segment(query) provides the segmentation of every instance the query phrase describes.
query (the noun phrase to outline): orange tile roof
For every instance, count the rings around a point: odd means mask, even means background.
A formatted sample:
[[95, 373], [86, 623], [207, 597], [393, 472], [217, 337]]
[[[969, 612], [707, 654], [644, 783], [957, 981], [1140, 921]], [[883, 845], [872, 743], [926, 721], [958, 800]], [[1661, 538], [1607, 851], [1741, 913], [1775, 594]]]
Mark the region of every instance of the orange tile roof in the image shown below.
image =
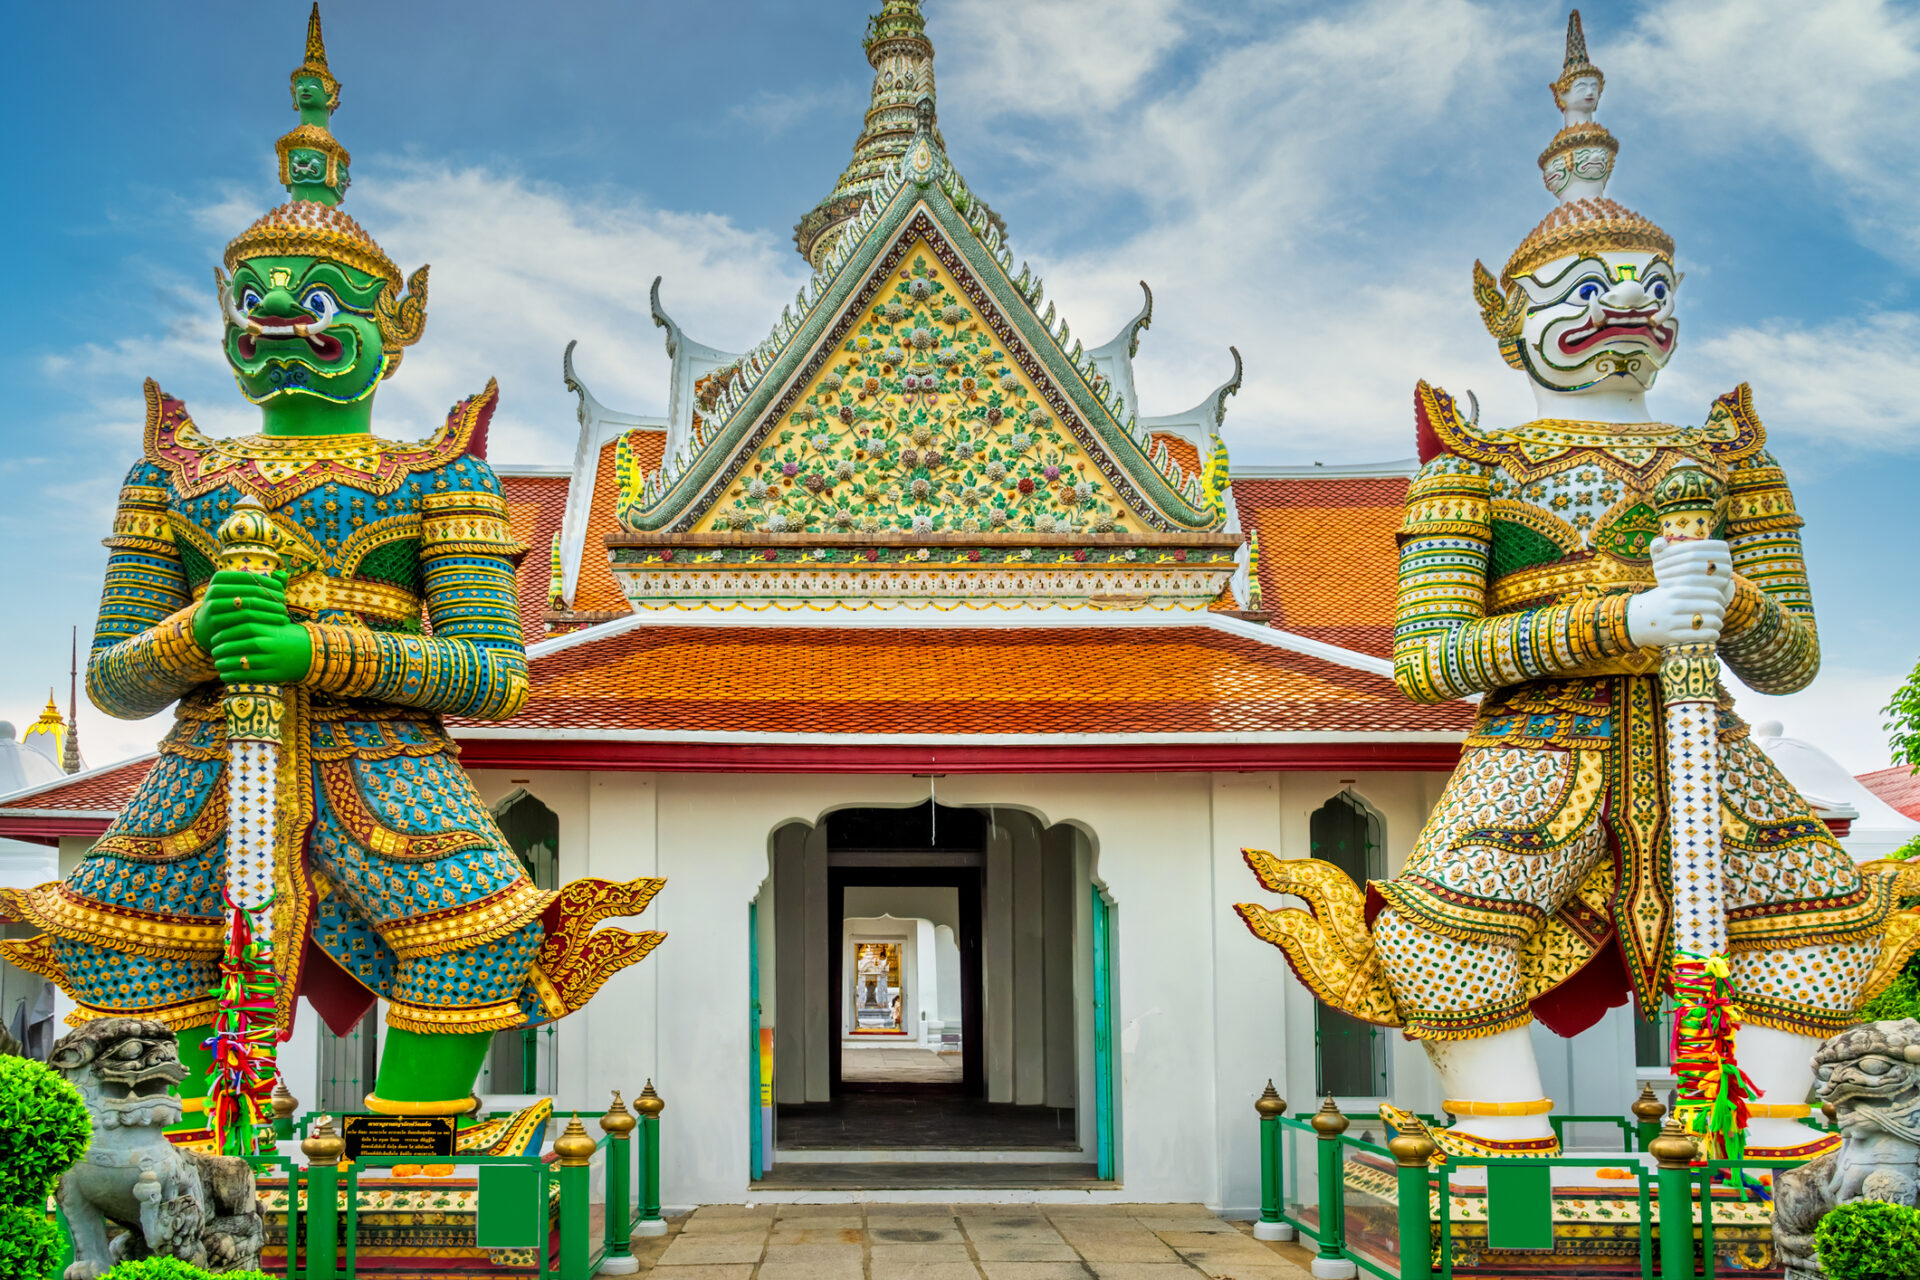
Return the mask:
[[796, 622], [788, 627], [625, 625], [608, 635], [534, 658], [528, 707], [503, 728], [763, 734], [1104, 734], [1465, 732], [1473, 716], [1466, 703], [1424, 706], [1406, 700], [1388, 678], [1205, 625], [1169, 627], [822, 627]]
[[[628, 602], [611, 572], [605, 540], [607, 534], [622, 532], [615, 514], [619, 493], [614, 461], [617, 439], [602, 445], [596, 474], [578, 580], [572, 604], [575, 613], [629, 613]], [[665, 431], [632, 431], [634, 462], [641, 476], [659, 467], [664, 456]]]
[[[501, 476], [513, 536], [530, 547], [516, 576], [524, 642], [531, 644], [549, 637], [550, 629], [543, 618], [549, 607], [553, 539], [562, 527], [572, 478], [561, 476]], [[621, 530], [615, 515], [619, 493], [614, 460], [618, 439], [605, 442], [598, 455], [584, 544], [574, 593], [573, 612], [585, 614], [626, 613], [630, 610], [608, 563], [604, 537]], [[665, 431], [635, 430], [635, 460], [643, 474], [658, 467], [664, 458]]]
[[116, 811], [126, 803], [156, 762], [158, 756], [149, 755], [96, 769], [19, 793], [0, 801], [0, 811], [71, 811], [77, 814]]
[[1401, 522], [1409, 480], [1399, 477], [1331, 478], [1234, 479], [1231, 483], [1242, 527], [1259, 533], [1262, 607], [1272, 612], [1272, 625], [1284, 631], [1380, 657], [1391, 657], [1397, 578], [1397, 549], [1393, 534]]
[[1150, 454], [1162, 442], [1167, 444], [1172, 458], [1181, 467], [1183, 475], [1193, 476], [1201, 474], [1202, 463], [1198, 448], [1182, 435], [1162, 432], [1152, 434], [1149, 450]]
[[1902, 765], [1858, 775], [1856, 779], [1891, 807], [1909, 818], [1920, 820], [1920, 779], [1910, 767]]
[[508, 474], [499, 477], [507, 504], [511, 537], [529, 547], [515, 575], [523, 641], [530, 644], [545, 638], [548, 630], [542, 618], [547, 608], [551, 577], [552, 543], [562, 524], [571, 479], [563, 476], [517, 476]]

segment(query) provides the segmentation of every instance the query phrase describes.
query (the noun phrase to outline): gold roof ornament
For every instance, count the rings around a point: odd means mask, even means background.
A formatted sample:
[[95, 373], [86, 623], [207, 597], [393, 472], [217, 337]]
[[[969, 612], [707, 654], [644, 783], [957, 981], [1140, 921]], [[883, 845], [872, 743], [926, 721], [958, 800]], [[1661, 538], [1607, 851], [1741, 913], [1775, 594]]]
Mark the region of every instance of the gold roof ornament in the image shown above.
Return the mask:
[[290, 75], [290, 89], [294, 96], [295, 108], [299, 109], [298, 80], [305, 75], [319, 79], [327, 93], [327, 110], [335, 110], [339, 106], [341, 85], [331, 72], [327, 64], [318, 3], [314, 1], [309, 17], [303, 61]]

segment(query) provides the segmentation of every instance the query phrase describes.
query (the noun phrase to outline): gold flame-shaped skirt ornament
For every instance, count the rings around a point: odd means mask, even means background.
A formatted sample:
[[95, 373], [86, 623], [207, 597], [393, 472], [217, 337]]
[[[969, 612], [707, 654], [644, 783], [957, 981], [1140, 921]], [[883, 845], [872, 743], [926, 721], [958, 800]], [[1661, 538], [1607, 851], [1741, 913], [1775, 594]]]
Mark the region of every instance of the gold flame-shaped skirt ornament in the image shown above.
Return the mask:
[[[206, 1105], [215, 1148], [230, 1155], [255, 1155], [275, 1079], [276, 997], [271, 909], [275, 899], [279, 809], [276, 790], [287, 705], [281, 687], [272, 684], [236, 683], [226, 686], [222, 701], [229, 752], [229, 799], [224, 890], [229, 913], [226, 944], [221, 964], [214, 1034], [206, 1045], [213, 1057]], [[219, 530], [221, 569], [268, 576], [281, 570], [280, 535], [265, 509], [248, 496]]]

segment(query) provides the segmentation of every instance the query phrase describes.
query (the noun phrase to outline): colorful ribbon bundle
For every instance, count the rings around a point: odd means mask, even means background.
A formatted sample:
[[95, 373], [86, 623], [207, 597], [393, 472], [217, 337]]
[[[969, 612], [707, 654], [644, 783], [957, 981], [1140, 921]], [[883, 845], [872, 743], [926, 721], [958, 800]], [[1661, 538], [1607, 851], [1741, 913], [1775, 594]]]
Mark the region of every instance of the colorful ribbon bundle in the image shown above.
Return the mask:
[[220, 967], [220, 983], [210, 992], [220, 1000], [213, 1035], [202, 1044], [212, 1054], [207, 1101], [209, 1124], [215, 1148], [226, 1154], [243, 1156], [257, 1153], [257, 1133], [268, 1121], [275, 1069], [274, 973], [271, 941], [254, 935], [254, 913], [233, 904], [229, 896], [230, 919], [226, 948]]
[[1674, 969], [1674, 994], [1678, 1005], [1671, 1046], [1672, 1063], [1677, 1079], [1675, 1117], [1686, 1131], [1701, 1138], [1708, 1157], [1738, 1160], [1743, 1155], [1750, 1102], [1760, 1094], [1737, 1064], [1734, 1041], [1742, 1013], [1732, 1001], [1727, 958], [1681, 951]]

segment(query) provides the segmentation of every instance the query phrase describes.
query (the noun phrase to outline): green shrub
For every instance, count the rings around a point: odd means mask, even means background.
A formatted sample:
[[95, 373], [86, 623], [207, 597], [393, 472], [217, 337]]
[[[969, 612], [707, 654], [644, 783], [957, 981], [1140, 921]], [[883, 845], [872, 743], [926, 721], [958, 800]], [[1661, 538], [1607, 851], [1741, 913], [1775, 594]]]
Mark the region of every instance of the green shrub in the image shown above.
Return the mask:
[[1920, 1210], [1879, 1201], [1857, 1200], [1838, 1206], [1826, 1214], [1817, 1226], [1815, 1239], [1820, 1260], [1830, 1280], [1909, 1280], [1920, 1275]]
[[1859, 1021], [1867, 1022], [1886, 1020], [1895, 1021], [1907, 1018], [1920, 1018], [1920, 957], [1908, 962], [1884, 991], [1860, 1007], [1856, 1015]]
[[106, 1280], [270, 1280], [261, 1271], [232, 1271], [213, 1273], [171, 1257], [153, 1257], [121, 1262], [107, 1273]]
[[37, 1062], [19, 1057], [0, 1058], [0, 1204], [42, 1210], [56, 1179], [87, 1152], [91, 1137], [91, 1122], [79, 1091], [54, 1071]]
[[51, 1280], [62, 1253], [59, 1231], [48, 1218], [44, 1205], [38, 1207], [0, 1206], [0, 1275], [12, 1280]]

